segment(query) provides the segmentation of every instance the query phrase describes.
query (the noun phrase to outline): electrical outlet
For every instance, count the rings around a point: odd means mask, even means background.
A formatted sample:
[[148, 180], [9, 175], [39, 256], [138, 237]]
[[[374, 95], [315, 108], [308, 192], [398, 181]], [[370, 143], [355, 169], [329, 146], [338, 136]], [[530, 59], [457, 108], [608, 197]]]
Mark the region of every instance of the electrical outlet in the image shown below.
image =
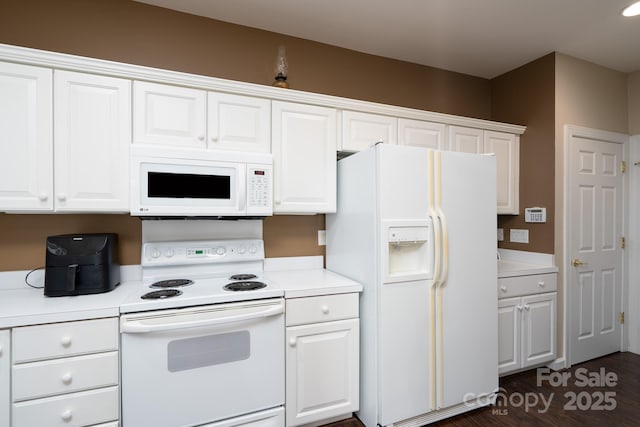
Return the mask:
[[511, 229], [510, 232], [510, 241], [516, 243], [529, 243], [529, 230], [527, 229]]
[[324, 230], [318, 230], [318, 246], [326, 246], [326, 231]]
[[502, 228], [498, 228], [497, 231], [497, 241], [504, 241], [504, 229]]

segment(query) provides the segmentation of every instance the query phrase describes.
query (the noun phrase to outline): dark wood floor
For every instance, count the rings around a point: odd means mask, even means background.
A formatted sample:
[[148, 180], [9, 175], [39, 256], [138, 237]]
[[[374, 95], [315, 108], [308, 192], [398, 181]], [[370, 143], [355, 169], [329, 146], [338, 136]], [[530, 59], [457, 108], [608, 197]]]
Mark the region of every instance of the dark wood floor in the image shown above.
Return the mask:
[[[501, 378], [500, 383], [501, 391], [495, 406], [480, 409], [429, 425], [436, 427], [519, 426], [588, 427], [640, 427], [640, 355], [628, 353], [617, 353], [576, 365], [565, 371], [558, 372], [568, 377], [564, 386], [559, 375], [549, 371], [550, 377], [543, 377], [536, 369], [522, 373]], [[363, 427], [356, 418], [342, 422], [330, 424], [331, 427]]]

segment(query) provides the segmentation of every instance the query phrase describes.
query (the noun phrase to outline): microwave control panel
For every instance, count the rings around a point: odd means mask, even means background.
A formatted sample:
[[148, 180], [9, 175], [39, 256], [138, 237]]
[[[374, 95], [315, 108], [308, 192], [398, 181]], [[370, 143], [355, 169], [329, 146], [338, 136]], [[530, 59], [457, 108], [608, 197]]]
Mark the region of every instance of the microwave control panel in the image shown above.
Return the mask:
[[271, 196], [272, 192], [271, 185], [272, 180], [271, 176], [272, 172], [271, 168], [263, 165], [248, 165], [247, 170], [247, 183], [248, 187], [247, 192], [248, 200], [247, 198], [248, 207], [253, 208], [271, 208]]

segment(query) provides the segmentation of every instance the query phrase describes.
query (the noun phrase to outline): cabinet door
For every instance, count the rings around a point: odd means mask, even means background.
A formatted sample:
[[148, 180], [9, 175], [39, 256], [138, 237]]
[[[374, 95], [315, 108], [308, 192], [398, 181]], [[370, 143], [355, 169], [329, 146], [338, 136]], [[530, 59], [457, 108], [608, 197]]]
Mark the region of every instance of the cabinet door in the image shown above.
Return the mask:
[[0, 211], [25, 210], [53, 210], [53, 168], [52, 85], [52, 70], [44, 68], [6, 63], [0, 63], [0, 140]]
[[179, 147], [206, 147], [206, 92], [202, 90], [137, 81], [134, 84], [134, 112], [133, 117], [134, 143], [143, 143], [173, 145]]
[[522, 297], [522, 367], [527, 367], [555, 359], [556, 328], [556, 293], [549, 293]]
[[406, 119], [399, 118], [398, 121], [398, 145], [404, 145], [417, 146], [441, 150], [446, 149], [446, 125], [438, 123]]
[[272, 101], [272, 145], [274, 161], [274, 213], [325, 213], [336, 212], [336, 109], [276, 101]]
[[470, 153], [479, 154], [483, 153], [483, 141], [484, 131], [481, 129], [471, 128], [456, 126], [449, 126], [449, 149], [453, 151]]
[[397, 128], [398, 130], [397, 118], [394, 117], [349, 111], [342, 111], [342, 134], [341, 151], [348, 151], [357, 152], [368, 148], [379, 142], [397, 144]]
[[10, 375], [11, 362], [10, 357], [11, 353], [10, 348], [10, 330], [0, 330], [0, 426], [10, 426]]
[[521, 298], [507, 298], [498, 301], [498, 320], [499, 354], [498, 368], [500, 374], [520, 368], [521, 362], [520, 357], [521, 309]]
[[359, 319], [351, 319], [340, 321], [319, 323], [287, 328], [286, 377], [286, 410], [287, 426], [295, 426], [350, 413], [359, 409]]
[[497, 173], [497, 214], [518, 214], [519, 204], [519, 138], [517, 135], [500, 132], [488, 131], [484, 131], [484, 153], [494, 153], [496, 157]]
[[54, 106], [55, 110], [55, 211], [112, 212], [129, 212], [129, 146], [131, 142], [131, 82], [124, 79], [65, 71], [55, 71], [55, 90]]
[[270, 117], [271, 101], [266, 99], [213, 92], [209, 92], [207, 105], [208, 113], [208, 148], [219, 149], [260, 152], [271, 152], [270, 136], [271, 122]]

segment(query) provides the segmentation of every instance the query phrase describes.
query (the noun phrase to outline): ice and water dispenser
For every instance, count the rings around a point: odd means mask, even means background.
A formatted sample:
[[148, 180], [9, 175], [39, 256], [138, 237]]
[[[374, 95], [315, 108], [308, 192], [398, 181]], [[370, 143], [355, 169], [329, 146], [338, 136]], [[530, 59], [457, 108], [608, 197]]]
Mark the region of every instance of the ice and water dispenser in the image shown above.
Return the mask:
[[431, 220], [419, 221], [389, 222], [385, 223], [386, 253], [385, 252], [386, 278], [385, 282], [390, 283], [416, 280], [433, 279], [434, 251], [433, 225]]

